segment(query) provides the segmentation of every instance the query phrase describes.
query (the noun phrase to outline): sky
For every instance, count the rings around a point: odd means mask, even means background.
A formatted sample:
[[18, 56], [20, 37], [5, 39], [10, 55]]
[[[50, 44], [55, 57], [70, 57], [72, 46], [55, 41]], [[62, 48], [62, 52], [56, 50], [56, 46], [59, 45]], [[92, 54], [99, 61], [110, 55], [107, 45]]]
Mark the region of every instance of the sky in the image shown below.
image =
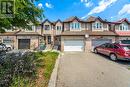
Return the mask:
[[36, 2], [35, 1], [36, 6], [41, 7], [41, 9], [44, 9], [44, 13], [43, 14], [45, 15], [45, 19], [50, 19], [48, 20], [54, 21], [59, 20], [57, 19], [64, 20], [72, 16], [76, 16], [80, 18], [85, 20], [86, 19], [90, 16], [96, 16], [96, 17], [98, 16], [104, 19], [106, 19], [110, 21], [116, 21], [121, 19], [122, 18], [128, 18], [130, 21], [130, 0], [40, 0]]

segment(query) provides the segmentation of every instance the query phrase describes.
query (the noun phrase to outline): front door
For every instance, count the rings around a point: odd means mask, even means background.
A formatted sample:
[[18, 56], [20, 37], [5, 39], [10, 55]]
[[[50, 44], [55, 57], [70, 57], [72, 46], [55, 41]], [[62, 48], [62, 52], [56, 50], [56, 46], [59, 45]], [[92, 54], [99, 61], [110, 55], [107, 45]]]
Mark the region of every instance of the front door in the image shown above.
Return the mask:
[[48, 44], [51, 44], [51, 36], [48, 36]]

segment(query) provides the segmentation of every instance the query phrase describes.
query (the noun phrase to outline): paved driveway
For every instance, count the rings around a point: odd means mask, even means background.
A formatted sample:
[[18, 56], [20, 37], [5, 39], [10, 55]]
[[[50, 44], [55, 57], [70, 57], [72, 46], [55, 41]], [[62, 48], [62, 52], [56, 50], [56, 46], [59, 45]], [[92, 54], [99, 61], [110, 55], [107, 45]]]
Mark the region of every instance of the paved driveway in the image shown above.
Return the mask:
[[65, 53], [63, 57], [61, 58], [60, 63], [59, 70], [58, 74], [57, 87], [130, 87], [130, 71], [124, 67], [119, 64], [104, 58], [102, 56], [91, 53], [86, 53], [73, 52], [69, 53]]

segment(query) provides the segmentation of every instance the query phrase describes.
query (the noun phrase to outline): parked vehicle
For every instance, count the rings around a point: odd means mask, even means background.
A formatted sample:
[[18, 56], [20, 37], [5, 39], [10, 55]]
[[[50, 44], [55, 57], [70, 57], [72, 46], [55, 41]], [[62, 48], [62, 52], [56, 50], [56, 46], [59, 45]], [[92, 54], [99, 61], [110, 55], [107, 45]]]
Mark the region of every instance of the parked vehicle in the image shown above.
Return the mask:
[[1, 45], [0, 43], [0, 53], [2, 51], [6, 51], [6, 46], [5, 45]]
[[0, 64], [2, 64], [4, 59], [6, 56], [6, 47], [2, 45], [0, 45]]
[[114, 43], [125, 44], [130, 44], [130, 40], [120, 40]]
[[120, 60], [130, 60], [130, 44], [126, 44], [114, 43], [106, 43], [104, 44], [103, 44], [94, 48], [94, 52], [96, 53], [100, 53], [110, 57], [111, 60], [115, 61], [119, 59]]
[[11, 51], [13, 48], [11, 45], [7, 44], [0, 43], [1, 46], [5, 47], [6, 52], [7, 51]]

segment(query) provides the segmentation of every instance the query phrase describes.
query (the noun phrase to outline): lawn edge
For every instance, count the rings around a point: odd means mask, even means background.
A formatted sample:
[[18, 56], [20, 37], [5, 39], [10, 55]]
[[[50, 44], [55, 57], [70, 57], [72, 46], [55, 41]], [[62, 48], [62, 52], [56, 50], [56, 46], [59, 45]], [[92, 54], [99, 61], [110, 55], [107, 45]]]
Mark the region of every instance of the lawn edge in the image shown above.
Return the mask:
[[58, 74], [58, 69], [61, 56], [61, 54], [59, 52], [58, 58], [56, 60], [55, 66], [51, 75], [48, 85], [48, 87], [56, 87], [57, 78]]

